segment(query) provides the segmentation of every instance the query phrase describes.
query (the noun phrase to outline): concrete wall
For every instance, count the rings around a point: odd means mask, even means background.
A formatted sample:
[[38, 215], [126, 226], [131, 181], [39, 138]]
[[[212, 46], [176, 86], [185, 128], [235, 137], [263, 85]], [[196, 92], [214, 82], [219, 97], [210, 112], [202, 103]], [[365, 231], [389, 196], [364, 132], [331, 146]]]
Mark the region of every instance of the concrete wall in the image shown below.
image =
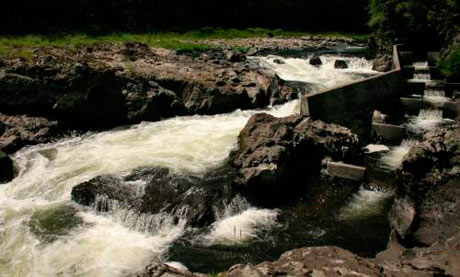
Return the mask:
[[307, 116], [327, 122], [336, 123], [350, 128], [359, 134], [365, 126], [360, 126], [368, 123], [374, 110], [379, 110], [385, 113], [397, 113], [401, 109], [398, 99], [404, 92], [406, 88], [405, 82], [402, 73], [398, 55], [397, 46], [394, 46], [393, 53], [393, 70], [382, 74], [349, 84], [325, 90], [309, 95], [302, 97], [301, 102], [301, 115]]

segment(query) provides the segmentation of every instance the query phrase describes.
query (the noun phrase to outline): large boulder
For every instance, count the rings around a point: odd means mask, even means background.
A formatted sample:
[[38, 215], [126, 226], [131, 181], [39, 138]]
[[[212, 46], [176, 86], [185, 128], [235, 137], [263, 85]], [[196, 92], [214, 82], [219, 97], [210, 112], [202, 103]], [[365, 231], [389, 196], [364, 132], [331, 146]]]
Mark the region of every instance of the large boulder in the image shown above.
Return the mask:
[[139, 213], [154, 214], [163, 211], [174, 214], [179, 217], [185, 216], [186, 221], [193, 226], [209, 224], [215, 220], [213, 207], [217, 205], [221, 200], [230, 198], [230, 184], [234, 178], [231, 168], [227, 167], [216, 170], [212, 173], [201, 176], [185, 175], [175, 173], [166, 168], [155, 167], [153, 168], [140, 168], [136, 169], [126, 176], [110, 175], [99, 176], [74, 187], [71, 192], [72, 200], [82, 205], [91, 206], [100, 211], [113, 212], [113, 208], [121, 208]]
[[273, 198], [277, 198], [279, 192], [285, 191], [299, 183], [310, 175], [318, 174], [321, 169], [321, 161], [327, 156], [335, 160], [346, 160], [353, 156], [358, 148], [358, 138], [349, 129], [336, 125], [297, 116], [293, 116], [285, 118], [277, 118], [261, 112], [251, 117], [246, 125], [239, 135], [238, 149], [230, 154], [232, 164], [238, 171], [236, 186], [247, 195], [252, 195], [263, 202]]
[[14, 177], [14, 169], [12, 160], [11, 160], [7, 154], [1, 151], [0, 152], [0, 183], [8, 182], [11, 181]]
[[315, 66], [319, 67], [318, 66], [322, 65], [322, 61], [320, 57], [321, 56], [315, 55], [313, 56], [309, 59], [309, 64]]

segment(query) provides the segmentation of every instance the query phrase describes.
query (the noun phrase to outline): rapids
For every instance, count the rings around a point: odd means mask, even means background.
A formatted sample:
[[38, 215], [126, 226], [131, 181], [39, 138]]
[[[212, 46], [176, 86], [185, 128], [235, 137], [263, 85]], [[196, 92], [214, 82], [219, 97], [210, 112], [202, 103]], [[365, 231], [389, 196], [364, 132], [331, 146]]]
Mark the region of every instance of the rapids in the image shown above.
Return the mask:
[[[0, 186], [0, 276], [124, 276], [140, 271], [154, 258], [162, 258], [172, 244], [186, 232], [187, 226], [185, 220], [174, 221], [171, 215], [161, 213], [149, 216], [133, 214], [128, 211], [116, 208], [115, 202], [110, 213], [98, 213], [93, 209], [82, 207], [71, 202], [70, 193], [74, 186], [103, 174], [122, 174], [140, 166], [166, 166], [176, 173], [200, 175], [220, 165], [236, 145], [238, 134], [252, 114], [264, 111], [278, 117], [285, 117], [299, 112], [299, 101], [295, 100], [283, 105], [262, 110], [242, 111], [238, 110], [231, 113], [211, 116], [196, 116], [178, 117], [158, 122], [148, 122], [98, 133], [93, 133], [67, 138], [51, 143], [22, 148], [13, 157], [19, 175], [11, 182]], [[236, 244], [257, 238], [257, 230], [274, 227], [277, 223], [278, 210], [257, 209], [248, 205], [236, 212], [223, 215], [201, 239], [210, 244]], [[325, 87], [335, 86], [363, 77], [360, 73], [373, 74], [370, 63], [362, 59], [344, 58], [349, 64], [349, 69], [336, 70], [331, 65], [334, 57], [325, 57], [323, 67], [311, 68], [305, 60], [285, 59], [286, 66], [278, 67], [271, 63], [272, 57], [261, 61], [276, 71], [281, 78], [305, 81]], [[67, 208], [75, 212], [66, 214]], [[45, 234], [49, 239], [45, 239], [39, 234]], [[64, 214], [63, 218], [52, 215]]]

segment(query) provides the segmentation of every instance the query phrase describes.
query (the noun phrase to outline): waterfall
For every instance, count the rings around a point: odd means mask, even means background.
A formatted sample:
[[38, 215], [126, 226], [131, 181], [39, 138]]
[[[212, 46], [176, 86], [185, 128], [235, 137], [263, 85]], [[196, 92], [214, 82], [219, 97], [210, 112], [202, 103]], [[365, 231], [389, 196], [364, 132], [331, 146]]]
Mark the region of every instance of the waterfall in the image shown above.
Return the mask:
[[397, 169], [401, 163], [405, 155], [409, 152], [410, 148], [414, 146], [418, 143], [416, 140], [411, 139], [407, 139], [402, 141], [401, 145], [392, 148], [382, 156], [380, 163], [382, 168], [386, 169], [391, 171]]
[[421, 109], [418, 116], [411, 118], [407, 126], [408, 130], [414, 133], [421, 133], [425, 131], [432, 130], [440, 125], [445, 121], [443, 118], [443, 111], [436, 109]]

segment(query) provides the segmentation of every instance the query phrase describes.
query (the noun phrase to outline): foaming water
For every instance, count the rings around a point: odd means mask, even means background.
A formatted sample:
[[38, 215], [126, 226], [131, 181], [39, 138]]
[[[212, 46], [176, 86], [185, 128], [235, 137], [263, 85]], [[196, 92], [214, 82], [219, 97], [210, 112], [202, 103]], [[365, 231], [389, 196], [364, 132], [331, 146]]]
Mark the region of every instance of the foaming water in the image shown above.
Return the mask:
[[414, 79], [419, 80], [431, 80], [431, 76], [430, 73], [416, 73], [418, 72], [414, 73]]
[[426, 61], [424, 62], [415, 62], [414, 61], [413, 66], [415, 69], [416, 70], [428, 69], [429, 67], [428, 62]]
[[[352, 58], [337, 56], [320, 56], [323, 64], [318, 67], [309, 64], [309, 59], [291, 58], [284, 58], [276, 56], [267, 56], [269, 57], [258, 58], [262, 66], [266, 67], [275, 71], [281, 79], [288, 81], [296, 81], [303, 82], [315, 85], [317, 89], [321, 89], [329, 87], [334, 87], [355, 81], [363, 78], [363, 75], [371, 75], [378, 74], [378, 72], [372, 70], [373, 65], [372, 62], [362, 58]], [[348, 66], [348, 69], [335, 69], [334, 64], [337, 59], [345, 60]]]
[[[0, 272], [5, 276], [125, 276], [141, 270], [152, 258], [162, 254], [183, 232], [186, 224], [185, 220], [177, 220], [178, 215], [161, 214], [151, 215], [139, 214], [118, 208], [117, 203], [98, 198], [96, 209], [104, 212], [81, 212], [77, 215], [85, 222], [64, 235], [60, 235], [54, 242], [41, 241], [30, 229], [28, 223], [35, 212], [57, 206], [69, 204], [71, 188], [98, 175], [125, 172], [141, 166], [161, 166], [168, 167], [177, 173], [200, 174], [221, 164], [236, 145], [238, 134], [252, 114], [263, 111], [278, 117], [284, 117], [298, 112], [299, 101], [293, 101], [284, 105], [260, 111], [236, 111], [232, 113], [212, 116], [196, 116], [180, 117], [153, 123], [142, 123], [131, 127], [66, 139], [53, 143], [25, 148], [15, 154], [13, 158], [19, 170], [18, 177], [11, 182], [0, 187]], [[143, 190], [143, 184], [138, 183], [139, 190]]]
[[195, 239], [195, 243], [203, 244], [208, 246], [213, 245], [233, 245], [251, 242], [263, 239], [260, 235], [263, 231], [267, 231], [278, 225], [277, 218], [279, 213], [277, 210], [263, 209], [259, 209], [252, 207], [246, 199], [238, 195], [229, 203], [224, 205], [223, 208], [219, 210], [215, 209], [215, 213], [217, 220], [212, 224], [208, 233]]
[[383, 214], [382, 211], [385, 206], [385, 201], [391, 197], [391, 194], [385, 192], [372, 190], [368, 190], [363, 188], [359, 188], [361, 189], [355, 194], [353, 196], [350, 202], [345, 206], [341, 210], [339, 217], [340, 220], [344, 220], [361, 219], [379, 215]]
[[388, 146], [380, 144], [370, 144], [365, 147], [365, 148], [369, 154], [372, 153], [388, 151], [391, 149]]
[[445, 92], [441, 90], [437, 90], [429, 89], [430, 90], [425, 90], [424, 95], [424, 100], [434, 104], [437, 105], [435, 104], [441, 105], [449, 101], [449, 99], [445, 96]]
[[425, 131], [433, 130], [444, 122], [443, 115], [443, 111], [435, 109], [421, 109], [418, 116], [410, 118], [409, 122], [407, 126], [408, 130], [414, 133], [421, 133]]
[[418, 142], [415, 140], [411, 139], [407, 139], [402, 141], [401, 145], [396, 147], [392, 147], [391, 150], [383, 155], [380, 163], [383, 168], [391, 171], [397, 169], [401, 163], [404, 157], [409, 151], [411, 147], [415, 146]]
[[212, 224], [210, 233], [204, 236], [205, 244], [212, 245], [220, 244], [221, 245], [232, 245], [245, 243], [255, 241], [262, 239], [259, 235], [261, 231], [266, 231], [278, 225], [277, 224], [278, 210], [262, 209], [250, 208], [241, 213], [221, 219]]

